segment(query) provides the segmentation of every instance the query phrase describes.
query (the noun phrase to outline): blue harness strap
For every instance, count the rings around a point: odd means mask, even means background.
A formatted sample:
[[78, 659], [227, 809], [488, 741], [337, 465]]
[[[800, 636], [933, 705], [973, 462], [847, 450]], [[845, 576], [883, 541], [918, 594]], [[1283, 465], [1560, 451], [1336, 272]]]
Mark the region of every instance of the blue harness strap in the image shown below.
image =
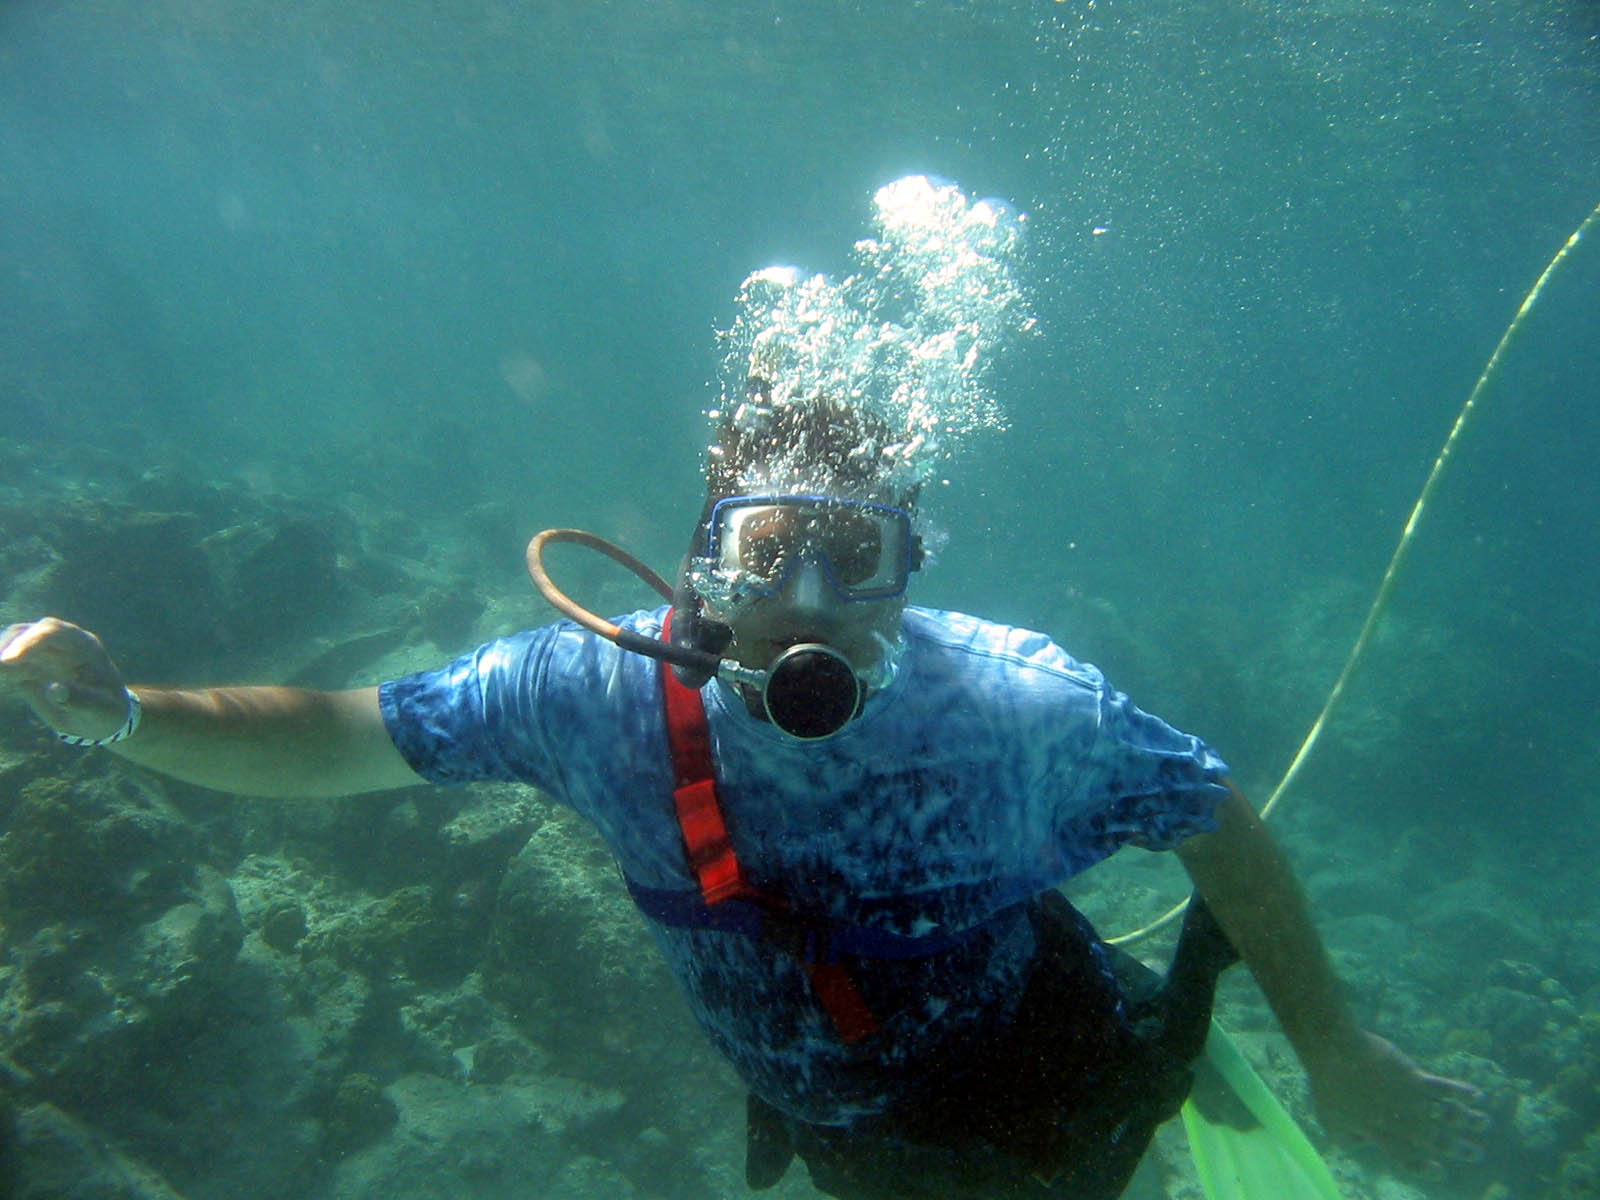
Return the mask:
[[708, 905], [698, 891], [650, 888], [624, 877], [633, 902], [647, 916], [666, 925], [734, 933], [772, 941], [810, 961], [834, 962], [839, 956], [893, 960], [915, 959], [935, 955], [961, 944], [1004, 914], [1005, 910], [972, 927], [955, 932], [918, 936], [902, 935], [879, 929], [806, 916], [789, 910], [771, 908], [748, 896]]

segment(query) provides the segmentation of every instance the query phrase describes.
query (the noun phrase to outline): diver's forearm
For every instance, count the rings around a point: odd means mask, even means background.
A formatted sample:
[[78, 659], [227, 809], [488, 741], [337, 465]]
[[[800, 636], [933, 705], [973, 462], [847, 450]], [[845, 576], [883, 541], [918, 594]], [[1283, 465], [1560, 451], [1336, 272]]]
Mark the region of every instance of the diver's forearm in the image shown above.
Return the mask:
[[1198, 836], [1181, 846], [1178, 853], [1208, 905], [1260, 985], [1279, 1022], [1308, 1070], [1316, 1071], [1318, 1064], [1360, 1035], [1288, 861], [1243, 796], [1235, 789], [1219, 811], [1221, 826], [1217, 833]]
[[233, 687], [181, 690], [134, 686], [144, 711], [136, 735], [109, 748], [126, 759], [187, 782], [223, 791], [270, 797], [326, 797], [404, 786], [421, 782], [393, 747], [378, 711], [376, 689], [324, 692], [281, 687]]

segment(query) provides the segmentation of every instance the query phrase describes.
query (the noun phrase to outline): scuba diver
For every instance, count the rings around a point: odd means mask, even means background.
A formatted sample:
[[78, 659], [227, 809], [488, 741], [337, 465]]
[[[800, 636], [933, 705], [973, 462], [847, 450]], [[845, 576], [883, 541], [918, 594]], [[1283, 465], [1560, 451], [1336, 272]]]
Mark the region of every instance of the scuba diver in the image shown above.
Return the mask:
[[[671, 604], [590, 628], [569, 619], [487, 644], [444, 667], [360, 690], [130, 688], [93, 634], [51, 617], [0, 634], [0, 674], [60, 736], [206, 787], [265, 796], [336, 796], [420, 784], [495, 779], [530, 783], [575, 809], [601, 832], [702, 1028], [749, 1086], [746, 1180], [757, 1191], [775, 1185], [798, 1155], [819, 1191], [844, 1199], [1055, 1196], [1107, 1200], [1122, 1194], [1154, 1130], [1183, 1103], [1206, 1033], [1217, 974], [1238, 958], [1254, 973], [1307, 1071], [1320, 1116], [1333, 1131], [1375, 1141], [1404, 1168], [1435, 1171], [1481, 1122], [1470, 1086], [1422, 1072], [1401, 1051], [1355, 1024], [1284, 858], [1210, 746], [1146, 714], [1044, 635], [906, 603], [908, 584], [923, 563], [916, 496], [881, 469], [892, 433], [871, 411], [816, 395], [779, 406], [756, 378], [743, 405], [722, 417], [707, 462], [707, 496]], [[1125, 845], [1177, 852], [1197, 891], [1165, 979], [1107, 946], [1056, 887]]]

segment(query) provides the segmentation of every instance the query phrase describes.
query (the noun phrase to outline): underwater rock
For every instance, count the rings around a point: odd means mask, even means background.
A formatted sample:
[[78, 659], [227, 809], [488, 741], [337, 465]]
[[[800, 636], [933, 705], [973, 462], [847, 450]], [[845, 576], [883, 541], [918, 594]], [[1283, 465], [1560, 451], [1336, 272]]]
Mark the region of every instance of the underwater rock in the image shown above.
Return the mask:
[[1513, 1128], [1525, 1148], [1535, 1152], [1548, 1150], [1557, 1145], [1571, 1132], [1576, 1116], [1571, 1110], [1546, 1093], [1519, 1096], [1512, 1117]]
[[171, 804], [163, 788], [148, 777], [115, 769], [104, 761], [78, 760], [60, 776], [38, 776], [21, 783], [0, 835], [0, 907], [13, 931], [33, 928], [41, 922], [91, 915], [113, 928], [124, 927], [183, 898], [194, 877], [191, 866], [200, 842], [195, 830]]
[[636, 1188], [614, 1168], [600, 1159], [584, 1156], [564, 1165], [558, 1177], [544, 1194], [551, 1200], [582, 1200], [601, 1195], [618, 1200], [632, 1200], [640, 1194]]
[[[60, 554], [44, 537], [27, 527], [33, 523], [26, 519], [18, 520], [13, 510], [0, 510], [0, 528], [6, 528], [7, 536], [0, 544], [0, 598], [18, 590], [28, 591], [37, 589], [39, 580], [60, 560]], [[21, 618], [22, 610], [12, 614]]]
[[469, 1077], [474, 1084], [500, 1084], [530, 1072], [542, 1064], [543, 1057], [527, 1042], [522, 1038], [494, 1035], [472, 1047]]
[[1499, 985], [1488, 985], [1464, 1000], [1462, 1006], [1470, 1027], [1492, 1031], [1497, 1055], [1505, 1055], [1509, 1065], [1521, 1073], [1527, 1064], [1522, 1047], [1530, 1046], [1543, 1036], [1546, 1024], [1550, 1018], [1550, 1005], [1540, 997], [1512, 988]]
[[511, 859], [553, 809], [550, 803], [537, 798], [535, 793], [522, 785], [482, 784], [466, 789], [463, 806], [439, 829], [446, 853], [445, 872], [454, 879], [482, 879], [492, 873], [496, 883]]
[[1495, 959], [1532, 960], [1542, 955], [1541, 922], [1513, 899], [1495, 890], [1485, 879], [1449, 884], [1423, 895], [1411, 927], [1418, 945], [1426, 951], [1415, 954], [1407, 964], [1408, 976], [1447, 994], [1459, 990], [1461, 963], [1491, 961]]
[[279, 951], [288, 952], [307, 934], [308, 927], [304, 908], [295, 900], [283, 899], [271, 904], [261, 918], [260, 929], [262, 940]]
[[171, 471], [151, 470], [139, 480], [86, 493], [70, 481], [30, 489], [27, 503], [0, 504], [0, 524], [8, 533], [0, 552], [0, 599], [18, 618], [50, 612], [95, 630], [131, 678], [169, 680], [270, 669], [279, 680], [301, 672], [319, 686], [339, 686], [410, 636], [466, 635], [485, 605], [458, 566], [429, 565], [446, 553], [424, 539], [415, 540], [413, 559], [394, 554], [388, 537], [393, 516], [376, 512], [351, 513], [324, 503], [195, 480]]
[[219, 615], [223, 598], [202, 545], [205, 526], [191, 513], [144, 511], [128, 505], [82, 499], [52, 511], [40, 536], [50, 545], [55, 560], [19, 589], [13, 601], [27, 611], [58, 615], [95, 631], [112, 649], [123, 669], [135, 677], [171, 677], [171, 673], [196, 669], [221, 649]]
[[553, 809], [550, 818], [531, 834], [506, 871], [500, 887], [489, 957], [484, 972], [487, 993], [518, 1015], [536, 1039], [550, 1012], [574, 1008], [615, 1015], [649, 1008], [641, 993], [652, 988], [672, 988], [640, 916], [617, 877], [614, 863], [597, 837], [572, 814]]
[[118, 933], [90, 921], [51, 922], [11, 947], [16, 968], [0, 991], [0, 1029], [16, 1060], [56, 1086], [79, 1087], [93, 1081], [100, 1092], [118, 1070], [133, 1070], [152, 1045], [164, 1043], [204, 1012], [225, 985], [242, 940], [242, 926], [225, 879], [209, 868], [200, 868], [186, 898], [133, 929]]
[[1567, 985], [1535, 963], [1521, 959], [1503, 959], [1488, 967], [1485, 985], [1468, 989], [1454, 1001], [1453, 1020], [1458, 1023], [1446, 1040], [1448, 1045], [1483, 1057], [1453, 1053], [1437, 1065], [1443, 1073], [1469, 1081], [1485, 1093], [1480, 1106], [1492, 1119], [1484, 1140], [1486, 1167], [1497, 1179], [1563, 1179], [1550, 1191], [1515, 1190], [1515, 1196], [1536, 1195], [1539, 1200], [1569, 1200], [1600, 1195], [1600, 1190], [1585, 1190], [1599, 1174], [1600, 1126], [1600, 1015], [1583, 1011]]
[[140, 928], [129, 943], [125, 970], [109, 975], [115, 990], [125, 997], [124, 1010], [135, 1004], [161, 1020], [172, 1020], [198, 1012], [224, 983], [243, 940], [243, 927], [228, 883], [218, 872], [203, 866], [196, 870], [196, 886], [189, 901], [176, 905]]
[[430, 588], [422, 593], [417, 606], [420, 636], [442, 647], [463, 646], [471, 642], [475, 623], [484, 612], [485, 603], [470, 580], [456, 580], [448, 588]]
[[341, 1158], [353, 1151], [374, 1143], [398, 1122], [399, 1109], [372, 1076], [362, 1073], [348, 1075], [340, 1081], [328, 1103], [324, 1123], [324, 1152], [332, 1158]]
[[336, 638], [313, 635], [300, 653], [300, 664], [285, 673], [281, 682], [290, 686], [329, 690], [353, 686], [367, 675], [372, 664], [404, 643], [409, 632], [404, 626], [395, 625], [372, 631]]
[[14, 1113], [0, 1113], [6, 1119], [0, 1138], [5, 1160], [0, 1165], [0, 1192], [9, 1200], [58, 1200], [64, 1196], [80, 1200], [182, 1200], [181, 1196], [157, 1171], [117, 1150], [104, 1135], [48, 1102], [29, 1104]]
[[1538, 1200], [1591, 1200], [1600, 1194], [1600, 1128], [1587, 1135], [1578, 1149], [1563, 1158], [1552, 1186], [1542, 1192]]
[[423, 985], [436, 986], [457, 981], [476, 966], [482, 956], [484, 937], [468, 937], [460, 910], [442, 899], [442, 893], [429, 884], [402, 887], [376, 900], [367, 901], [307, 938], [313, 949], [331, 954], [340, 964], [379, 979], [389, 979], [399, 968]]
[[382, 1140], [345, 1158], [335, 1170], [329, 1196], [338, 1200], [435, 1200], [440, 1196], [508, 1195], [625, 1197], [634, 1193], [630, 1184], [613, 1171], [600, 1166], [598, 1190], [572, 1194], [557, 1182], [589, 1138], [604, 1143], [604, 1129], [624, 1105], [622, 1093], [550, 1075], [522, 1085], [463, 1085], [426, 1074], [403, 1075], [385, 1090], [399, 1112], [396, 1127]]
[[305, 631], [321, 631], [344, 614], [349, 596], [344, 584], [340, 550], [324, 522], [299, 515], [274, 516], [216, 532], [205, 539], [204, 548], [222, 588], [224, 622], [232, 642], [286, 639]]
[[425, 885], [417, 885], [399, 889], [385, 896], [361, 904], [338, 918], [315, 936], [315, 949], [327, 952], [343, 966], [382, 976], [391, 974], [394, 967], [417, 956], [420, 943], [429, 939], [433, 891]]

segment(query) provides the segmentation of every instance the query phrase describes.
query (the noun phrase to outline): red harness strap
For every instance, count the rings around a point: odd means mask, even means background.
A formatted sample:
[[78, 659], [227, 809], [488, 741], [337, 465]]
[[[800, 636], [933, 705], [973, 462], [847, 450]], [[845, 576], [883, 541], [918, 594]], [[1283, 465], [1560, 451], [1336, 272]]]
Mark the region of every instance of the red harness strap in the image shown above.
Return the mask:
[[[707, 907], [734, 899], [750, 902], [778, 919], [793, 912], [781, 897], [759, 891], [745, 879], [725, 823], [717, 793], [708, 724], [700, 692], [681, 684], [667, 662], [660, 667], [667, 731], [673, 766], [675, 811], [690, 862]], [[825, 953], [816, 953], [813, 939], [806, 953], [798, 954], [820, 1002], [843, 1042], [855, 1043], [878, 1029], [877, 1021], [843, 962], [827, 961]], [[663, 636], [670, 636], [670, 613]]]

